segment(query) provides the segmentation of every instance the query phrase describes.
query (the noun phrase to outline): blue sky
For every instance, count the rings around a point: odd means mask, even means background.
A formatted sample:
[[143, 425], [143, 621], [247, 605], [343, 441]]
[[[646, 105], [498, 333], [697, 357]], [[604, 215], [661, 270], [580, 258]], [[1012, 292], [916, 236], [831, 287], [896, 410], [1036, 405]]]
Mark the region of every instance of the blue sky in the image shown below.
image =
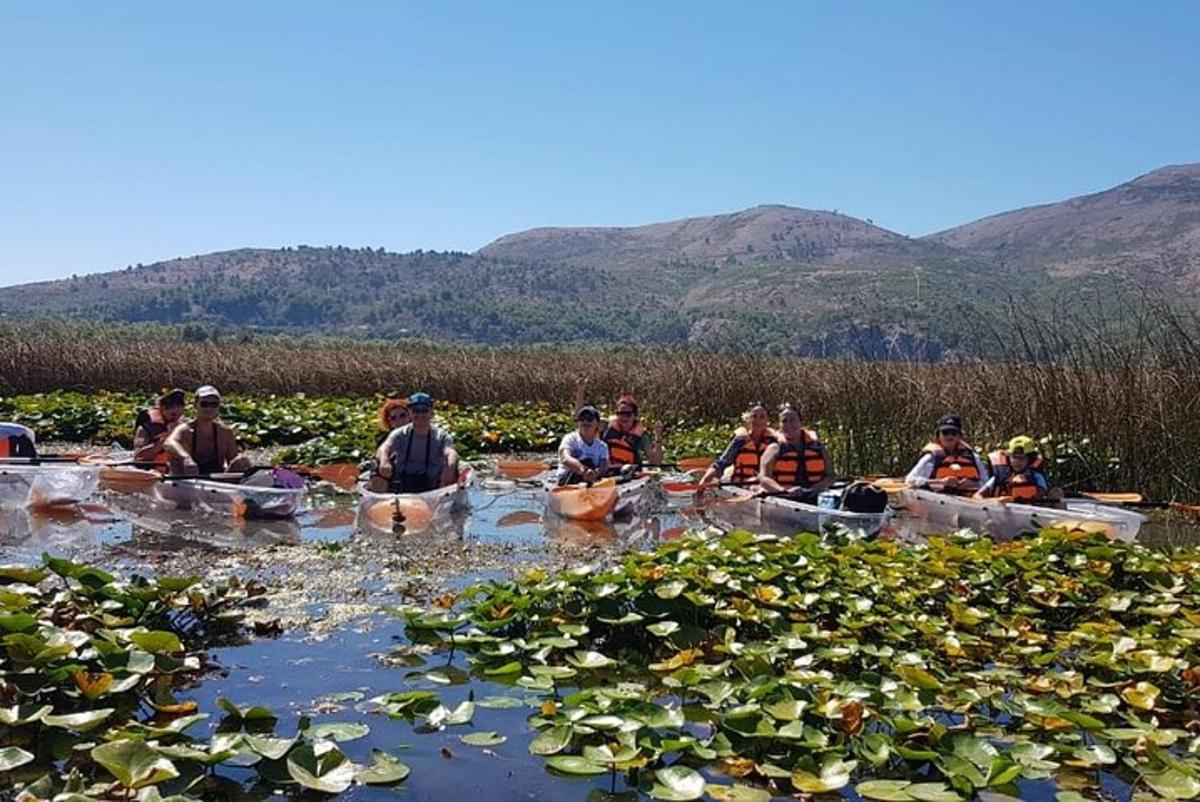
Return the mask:
[[624, 225], [731, 211], [766, 202], [841, 211], [904, 233], [920, 235], [1007, 209], [1103, 189], [1165, 164], [1200, 160], [1200, 6], [1193, 2], [1105, 2], [457, 3], [352, 2], [65, 3], [0, 1], [0, 286], [240, 246], [326, 245], [473, 250], [502, 234], [539, 225]]

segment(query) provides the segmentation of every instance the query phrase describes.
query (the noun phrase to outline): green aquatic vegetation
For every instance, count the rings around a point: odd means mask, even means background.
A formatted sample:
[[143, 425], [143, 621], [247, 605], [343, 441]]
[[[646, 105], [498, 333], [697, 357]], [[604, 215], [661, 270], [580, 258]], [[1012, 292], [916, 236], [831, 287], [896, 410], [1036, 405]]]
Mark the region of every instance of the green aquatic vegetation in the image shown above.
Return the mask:
[[187, 732], [210, 717], [191, 700], [178, 698], [211, 670], [204, 649], [243, 640], [244, 607], [258, 603], [263, 587], [235, 579], [222, 583], [205, 582], [196, 577], [120, 578], [104, 570], [44, 555], [42, 567], [0, 565], [0, 782], [26, 798], [71, 800], [224, 798], [228, 780], [216, 773], [223, 766], [253, 769], [258, 782], [277, 788], [299, 787], [335, 794], [356, 783], [388, 785], [405, 780], [409, 769], [390, 755], [375, 753], [370, 767], [355, 765], [336, 743], [362, 737], [370, 731], [366, 724], [350, 722], [311, 723], [304, 719], [292, 737], [275, 736], [277, 716], [265, 707], [218, 699], [221, 717], [216, 734], [206, 741]]
[[[865, 799], [951, 800], [993, 790], [1015, 796], [1018, 779], [1092, 786], [1102, 772], [1169, 799], [1200, 796], [1200, 740], [1195, 733], [1195, 706], [1200, 694], [1200, 552], [1161, 553], [1083, 533], [1048, 530], [1033, 538], [1002, 544], [966, 537], [931, 540], [925, 548], [884, 541], [826, 545], [817, 536], [775, 537], [739, 531], [684, 538], [647, 553], [629, 554], [617, 567], [577, 569], [476, 586], [462, 593], [451, 610], [401, 610], [410, 640], [468, 651], [474, 676], [536, 694], [528, 749], [556, 773], [590, 775], [627, 772], [630, 784], [658, 799], [761, 799], [763, 794], [821, 794], [852, 787]], [[735, 779], [735, 785], [708, 786], [696, 771], [707, 766]]]

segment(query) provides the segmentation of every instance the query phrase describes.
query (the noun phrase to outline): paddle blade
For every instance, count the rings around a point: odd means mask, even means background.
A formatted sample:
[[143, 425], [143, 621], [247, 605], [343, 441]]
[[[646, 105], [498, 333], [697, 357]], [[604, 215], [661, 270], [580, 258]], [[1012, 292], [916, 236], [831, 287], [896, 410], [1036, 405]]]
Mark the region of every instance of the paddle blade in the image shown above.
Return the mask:
[[883, 477], [881, 478], [875, 478], [867, 480], [874, 486], [888, 493], [896, 493], [910, 488], [903, 479]]
[[1097, 492], [1085, 492], [1080, 494], [1081, 496], [1105, 503], [1114, 504], [1135, 504], [1144, 501], [1142, 494], [1130, 492], [1111, 493]]
[[547, 466], [541, 462], [518, 460], [503, 460], [498, 463], [498, 469], [501, 474], [511, 479], [530, 479], [548, 471]]
[[350, 491], [354, 489], [358, 481], [359, 475], [358, 465], [353, 463], [339, 463], [322, 466], [307, 468], [308, 473], [328, 482], [345, 491]]
[[160, 481], [161, 475], [155, 471], [132, 468], [102, 468], [100, 472], [100, 481], [103, 488], [117, 492], [130, 494], [143, 491], [152, 487]]
[[679, 482], [664, 482], [660, 484], [665, 492], [672, 493], [683, 493], [694, 492], [705, 489], [719, 487], [720, 483], [713, 482], [707, 483]]
[[433, 511], [426, 502], [418, 498], [395, 497], [388, 500], [376, 502], [364, 510], [366, 519], [375, 527], [382, 530], [414, 532], [427, 528], [433, 519]]
[[705, 470], [712, 466], [713, 459], [705, 457], [691, 457], [678, 460], [676, 463], [679, 469], [684, 471], [697, 470]]

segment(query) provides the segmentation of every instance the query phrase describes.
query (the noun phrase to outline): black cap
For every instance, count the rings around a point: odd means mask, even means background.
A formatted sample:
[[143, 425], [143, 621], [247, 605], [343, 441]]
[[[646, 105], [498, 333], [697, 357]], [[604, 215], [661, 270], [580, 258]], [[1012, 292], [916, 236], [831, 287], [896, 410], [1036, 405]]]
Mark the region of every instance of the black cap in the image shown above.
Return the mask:
[[943, 416], [938, 420], [937, 429], [940, 430], [944, 428], [948, 429], [952, 428], [960, 432], [962, 431], [962, 425], [961, 416], [954, 414], [948, 414]]
[[593, 406], [588, 405], [578, 409], [575, 415], [575, 419], [578, 421], [583, 420], [594, 420], [599, 421], [600, 417], [599, 411]]

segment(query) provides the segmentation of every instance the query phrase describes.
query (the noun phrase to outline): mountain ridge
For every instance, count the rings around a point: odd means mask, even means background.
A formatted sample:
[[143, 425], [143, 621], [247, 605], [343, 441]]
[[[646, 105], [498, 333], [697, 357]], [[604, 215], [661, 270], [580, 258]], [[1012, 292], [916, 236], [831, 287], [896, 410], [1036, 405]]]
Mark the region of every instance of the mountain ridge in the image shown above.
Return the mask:
[[916, 239], [837, 212], [767, 204], [735, 212], [625, 227], [541, 227], [502, 236], [473, 253], [417, 251], [406, 254], [343, 247], [242, 248], [180, 258], [104, 273], [5, 288], [0, 294], [0, 316], [54, 315], [90, 319], [254, 327], [274, 331], [317, 331], [384, 338], [410, 336], [498, 344], [617, 341], [833, 356], [926, 358], [988, 352], [990, 331], [1014, 298], [1072, 303], [1088, 294], [1148, 286], [1177, 294], [1200, 283], [1200, 164], [1167, 166], [1101, 192], [990, 216]]

